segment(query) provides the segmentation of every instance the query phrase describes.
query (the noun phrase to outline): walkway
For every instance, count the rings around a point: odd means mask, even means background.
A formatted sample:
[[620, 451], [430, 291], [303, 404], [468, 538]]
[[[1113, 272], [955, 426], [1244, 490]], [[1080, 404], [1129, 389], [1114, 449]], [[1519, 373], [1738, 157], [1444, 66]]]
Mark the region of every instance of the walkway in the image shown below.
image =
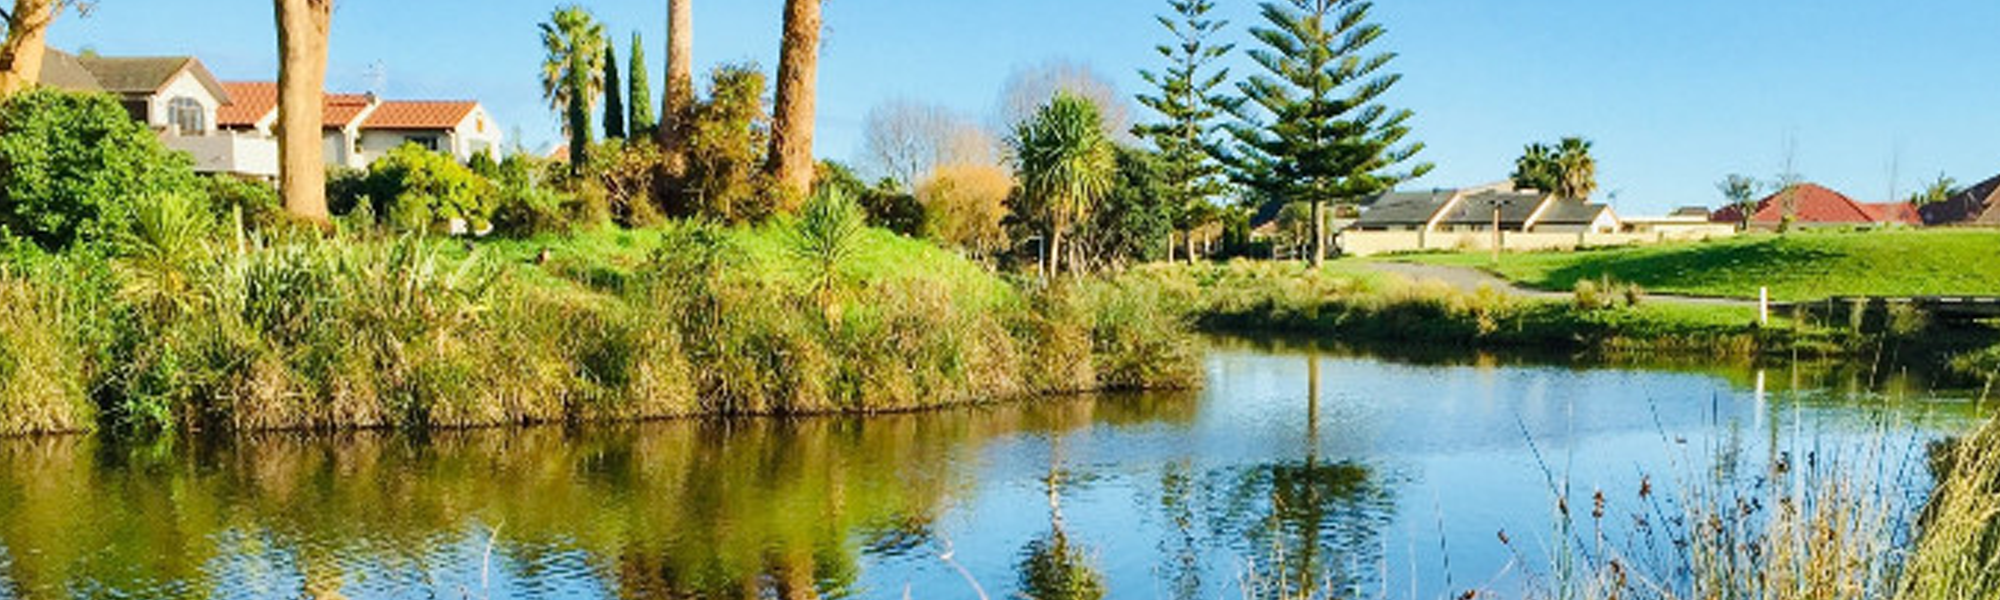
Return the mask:
[[[1555, 300], [1574, 299], [1573, 293], [1555, 292], [1526, 288], [1482, 270], [1466, 267], [1396, 262], [1362, 261], [1359, 266], [1372, 271], [1395, 275], [1418, 281], [1439, 281], [1461, 291], [1472, 292], [1484, 287], [1525, 298]], [[1757, 306], [1754, 300], [1650, 294], [1644, 295], [1647, 301], [1694, 305], [1745, 307]]]

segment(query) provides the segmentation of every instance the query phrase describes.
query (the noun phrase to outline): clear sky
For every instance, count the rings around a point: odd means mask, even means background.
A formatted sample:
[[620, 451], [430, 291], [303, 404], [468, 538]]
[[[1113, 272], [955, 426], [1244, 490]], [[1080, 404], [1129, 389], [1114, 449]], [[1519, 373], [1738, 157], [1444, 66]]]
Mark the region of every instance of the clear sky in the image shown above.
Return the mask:
[[[1406, 76], [1388, 100], [1416, 111], [1415, 135], [1438, 170], [1407, 187], [1445, 187], [1501, 180], [1524, 143], [1578, 134], [1596, 141], [1602, 191], [1624, 215], [1659, 213], [1675, 205], [1719, 203], [1714, 183], [1733, 171], [1767, 178], [1781, 171], [1790, 138], [1797, 172], [1868, 202], [1908, 193], [1943, 172], [1970, 184], [2000, 171], [2000, 48], [1991, 39], [2000, 4], [1989, 0], [1685, 0], [1674, 2], [1579, 0], [1379, 0], [1375, 16], [1390, 32], [1376, 47], [1402, 55], [1391, 67]], [[862, 117], [877, 103], [901, 97], [943, 104], [982, 118], [994, 111], [1002, 85], [1014, 71], [1056, 58], [1092, 65], [1130, 93], [1143, 89], [1136, 70], [1158, 63], [1150, 48], [1164, 37], [1151, 16], [1166, 9], [1164, 0], [826, 0], [827, 42], [822, 61], [818, 154], [845, 160], [859, 155]], [[335, 90], [368, 90], [380, 74], [386, 96], [405, 98], [477, 98], [537, 147], [557, 139], [557, 121], [540, 97], [538, 24], [556, 3], [540, 0], [339, 0], [329, 80]], [[194, 54], [224, 79], [274, 79], [276, 65], [272, 3], [263, 0], [102, 0], [92, 16], [58, 22], [50, 43], [69, 50], [88, 48], [107, 54]], [[782, 0], [695, 0], [697, 69], [750, 59], [772, 69], [776, 62]], [[624, 59], [632, 30], [645, 33], [653, 68], [664, 67], [664, 0], [580, 1], [611, 26]], [[1257, 20], [1254, 1], [1219, 0], [1236, 40]], [[1238, 77], [1252, 69], [1239, 60]]]

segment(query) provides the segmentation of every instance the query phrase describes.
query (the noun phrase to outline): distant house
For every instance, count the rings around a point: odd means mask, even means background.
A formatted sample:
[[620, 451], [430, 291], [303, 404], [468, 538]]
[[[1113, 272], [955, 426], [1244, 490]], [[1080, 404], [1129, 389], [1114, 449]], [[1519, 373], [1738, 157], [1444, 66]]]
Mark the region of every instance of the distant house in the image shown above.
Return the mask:
[[2000, 176], [1996, 176], [1960, 192], [1941, 202], [1922, 207], [1920, 211], [1924, 224], [1931, 226], [1968, 226], [1991, 227], [2000, 226]]
[[1610, 206], [1536, 191], [1516, 189], [1510, 182], [1467, 188], [1383, 193], [1367, 203], [1355, 223], [1339, 235], [1342, 253], [1359, 256], [1404, 252], [1492, 249], [1496, 242], [1508, 251], [1565, 250], [1586, 247], [1653, 243], [1672, 240], [1698, 240], [1735, 235], [1734, 227], [1709, 223], [1706, 210], [1696, 209], [1692, 214], [1678, 211], [1675, 216], [1633, 219], [1622, 218]]
[[223, 115], [235, 98], [195, 57], [104, 57], [90, 54], [74, 55], [51, 48], [44, 54], [42, 84], [67, 91], [108, 93], [116, 96], [133, 119], [153, 127], [167, 147], [192, 154], [197, 172], [230, 173], [268, 177], [277, 175], [276, 147], [270, 140], [236, 135], [220, 126]]
[[[1790, 222], [1791, 227], [1844, 227], [1898, 225], [1921, 226], [1924, 222], [1915, 206], [1908, 203], [1889, 203], [1871, 204], [1858, 202], [1840, 193], [1816, 184], [1807, 183], [1793, 186], [1770, 195], [1757, 203], [1748, 220], [1749, 228], [1775, 230]], [[1716, 223], [1745, 223], [1743, 207], [1731, 206], [1715, 212], [1711, 219]]]
[[[360, 169], [408, 142], [467, 161], [480, 152], [499, 152], [504, 138], [486, 109], [476, 101], [383, 101], [371, 94], [347, 94], [331, 93], [323, 95], [325, 158], [328, 164]], [[277, 87], [272, 82], [231, 82], [224, 85], [238, 101], [223, 111], [223, 128], [271, 136], [277, 117]]]

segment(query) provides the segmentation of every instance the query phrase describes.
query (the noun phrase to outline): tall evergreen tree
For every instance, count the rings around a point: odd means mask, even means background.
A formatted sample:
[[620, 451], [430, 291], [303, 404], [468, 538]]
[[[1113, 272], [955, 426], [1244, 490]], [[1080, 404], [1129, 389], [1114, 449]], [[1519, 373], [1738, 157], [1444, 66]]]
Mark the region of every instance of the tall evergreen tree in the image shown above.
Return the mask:
[[624, 139], [626, 135], [626, 108], [623, 100], [624, 90], [620, 75], [620, 67], [615, 52], [615, 45], [607, 38], [603, 44], [604, 59], [603, 63], [604, 121], [605, 135], [607, 139]]
[[632, 36], [629, 74], [630, 78], [628, 99], [629, 109], [629, 117], [626, 124], [632, 137], [645, 137], [652, 134], [657, 124], [651, 99], [652, 95], [649, 79], [649, 72], [645, 56], [643, 40], [640, 33], [635, 31]]
[[[1172, 41], [1155, 48], [1168, 65], [1163, 71], [1141, 70], [1141, 76], [1158, 90], [1155, 95], [1139, 95], [1138, 101], [1161, 115], [1161, 122], [1139, 125], [1135, 133], [1151, 141], [1159, 153], [1161, 175], [1172, 195], [1169, 204], [1175, 227], [1186, 232], [1207, 225], [1218, 213], [1201, 207], [1226, 191], [1222, 167], [1215, 154], [1222, 112], [1239, 102], [1219, 91], [1229, 75], [1228, 68], [1213, 68], [1215, 63], [1233, 50], [1234, 44], [1217, 44], [1212, 41], [1229, 23], [1208, 17], [1215, 6], [1214, 0], [1168, 0], [1175, 15], [1156, 18], [1171, 35]], [[1189, 234], [1187, 257], [1193, 260], [1193, 241]]]
[[1365, 0], [1290, 0], [1260, 4], [1265, 26], [1250, 31], [1263, 47], [1249, 51], [1252, 58], [1265, 72], [1238, 84], [1246, 101], [1230, 110], [1240, 121], [1228, 128], [1237, 143], [1228, 158], [1237, 178], [1265, 202], [1308, 201], [1312, 208], [1311, 260], [1315, 267], [1324, 261], [1327, 240], [1325, 207], [1329, 203], [1352, 204], [1428, 172], [1433, 165], [1412, 162], [1424, 146], [1417, 142], [1406, 142], [1412, 111], [1390, 109], [1378, 101], [1401, 77], [1384, 71], [1395, 53], [1367, 53], [1368, 46], [1383, 36], [1385, 29], [1367, 18], [1373, 3]]

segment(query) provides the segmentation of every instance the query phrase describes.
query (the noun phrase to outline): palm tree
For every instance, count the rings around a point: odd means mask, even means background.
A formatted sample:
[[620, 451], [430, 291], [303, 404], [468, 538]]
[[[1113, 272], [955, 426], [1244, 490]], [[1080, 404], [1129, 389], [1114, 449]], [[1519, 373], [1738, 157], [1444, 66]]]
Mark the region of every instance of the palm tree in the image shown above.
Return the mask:
[[1025, 203], [1045, 230], [1044, 272], [1052, 274], [1060, 270], [1063, 235], [1086, 217], [1095, 203], [1109, 193], [1114, 183], [1117, 169], [1115, 147], [1101, 128], [1102, 117], [1096, 105], [1086, 98], [1065, 91], [1060, 92], [1031, 118], [1017, 126], [1010, 142], [1022, 183]]
[[670, 162], [683, 162], [685, 133], [694, 103], [694, 82], [692, 64], [693, 45], [692, 30], [692, 0], [668, 0], [668, 44], [666, 78], [657, 137], [668, 154]]
[[563, 115], [565, 131], [568, 135], [573, 174], [581, 168], [591, 137], [590, 111], [603, 89], [603, 63], [605, 56], [606, 40], [603, 27], [583, 7], [571, 5], [556, 10], [548, 23], [539, 26], [547, 54], [542, 69], [542, 84], [545, 97], [552, 108]]
[[1556, 167], [1556, 152], [1550, 147], [1540, 143], [1527, 145], [1522, 156], [1517, 159], [1516, 169], [1511, 178], [1517, 189], [1528, 189], [1547, 192], [1552, 191], [1557, 187], [1560, 177]]
[[[800, 199], [810, 190], [816, 167], [813, 155], [813, 139], [815, 124], [817, 68], [822, 18], [820, 0], [786, 0], [782, 44], [774, 109], [773, 132], [766, 171], [780, 184], [788, 203]], [[782, 207], [789, 212], [790, 205]]]
[[1595, 159], [1590, 155], [1592, 143], [1580, 137], [1569, 137], [1561, 140], [1556, 148], [1554, 159], [1559, 175], [1553, 192], [1565, 199], [1586, 200], [1597, 190]]
[[279, 75], [277, 136], [279, 141], [280, 189], [287, 211], [304, 219], [326, 224], [330, 219], [326, 198], [323, 131], [325, 79], [333, 0], [275, 0], [281, 66]]

